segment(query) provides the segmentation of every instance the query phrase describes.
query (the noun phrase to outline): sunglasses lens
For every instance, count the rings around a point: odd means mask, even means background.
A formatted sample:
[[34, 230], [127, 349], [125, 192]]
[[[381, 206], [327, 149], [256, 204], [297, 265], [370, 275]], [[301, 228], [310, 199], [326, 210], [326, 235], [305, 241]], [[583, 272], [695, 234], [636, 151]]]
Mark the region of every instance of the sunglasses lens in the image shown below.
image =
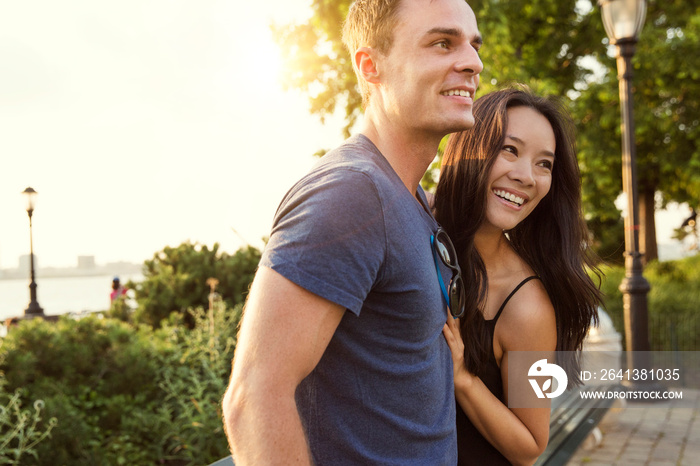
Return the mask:
[[447, 265], [451, 265], [451, 260], [450, 255], [448, 250], [445, 246], [441, 241], [437, 241], [437, 249], [442, 259]]
[[452, 279], [450, 286], [450, 311], [455, 318], [459, 318], [464, 314], [465, 308], [465, 291], [461, 275], [457, 275]]
[[444, 231], [440, 230], [437, 234], [436, 239], [437, 248], [440, 255], [446, 265], [450, 266], [454, 266], [456, 262], [455, 258], [456, 254], [454, 247], [449, 237]]
[[[434, 245], [434, 252], [437, 252], [444, 264], [450, 268], [453, 272], [453, 276], [450, 282], [449, 289], [449, 300], [439, 271], [438, 269], [438, 279], [440, 280], [444, 296], [448, 303], [450, 309], [450, 313], [456, 318], [460, 318], [465, 312], [465, 292], [460, 269], [458, 264], [456, 251], [452, 242], [445, 231], [439, 228], [434, 237], [435, 241], [431, 238], [431, 241]], [[437, 268], [437, 258], [435, 264]]]

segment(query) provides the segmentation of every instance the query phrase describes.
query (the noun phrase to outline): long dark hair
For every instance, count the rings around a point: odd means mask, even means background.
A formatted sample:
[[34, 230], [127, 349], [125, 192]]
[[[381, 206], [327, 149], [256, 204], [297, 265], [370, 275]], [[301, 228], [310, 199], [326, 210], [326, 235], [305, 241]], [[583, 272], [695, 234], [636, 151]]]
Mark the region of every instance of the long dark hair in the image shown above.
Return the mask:
[[[576, 155], [573, 124], [563, 106], [556, 101], [534, 95], [527, 89], [504, 89], [476, 99], [473, 109], [475, 124], [472, 129], [450, 135], [445, 150], [435, 200], [435, 217], [451, 237], [457, 250], [467, 293], [467, 310], [460, 323], [465, 347], [465, 363], [470, 372], [479, 375], [492, 350], [492, 342], [488, 339], [482, 312], [485, 305], [488, 283], [485, 266], [474, 244], [475, 233], [485, 218], [489, 173], [504, 144], [508, 119], [507, 110], [519, 106], [532, 108], [547, 118], [554, 132], [556, 144], [555, 159], [550, 190], [528, 217], [507, 233], [514, 250], [539, 276], [554, 307], [556, 318], [558, 351], [579, 351], [592, 322], [597, 323], [597, 307], [601, 301], [601, 293], [586, 272], [586, 268], [593, 270], [600, 280], [601, 274], [596, 265], [596, 256], [589, 247], [590, 237], [581, 211], [581, 183]], [[562, 360], [571, 385], [580, 384], [580, 360], [576, 357]]]

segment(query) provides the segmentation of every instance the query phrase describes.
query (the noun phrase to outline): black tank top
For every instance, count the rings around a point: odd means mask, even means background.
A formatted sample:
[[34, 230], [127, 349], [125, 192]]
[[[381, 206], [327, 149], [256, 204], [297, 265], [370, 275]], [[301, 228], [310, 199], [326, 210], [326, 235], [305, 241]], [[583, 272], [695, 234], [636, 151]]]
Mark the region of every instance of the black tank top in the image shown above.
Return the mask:
[[[471, 422], [457, 402], [456, 411], [456, 417], [458, 444], [458, 466], [480, 465], [491, 466], [511, 464], [499, 451], [486, 440]], [[492, 349], [490, 350], [488, 359], [480, 378], [489, 390], [500, 400], [504, 403], [504, 394], [501, 373]], [[536, 276], [530, 276], [519, 283], [503, 302], [494, 318], [490, 320], [485, 320], [486, 328], [490, 338], [492, 348], [496, 323], [506, 305], [514, 294], [529, 280], [540, 278]]]

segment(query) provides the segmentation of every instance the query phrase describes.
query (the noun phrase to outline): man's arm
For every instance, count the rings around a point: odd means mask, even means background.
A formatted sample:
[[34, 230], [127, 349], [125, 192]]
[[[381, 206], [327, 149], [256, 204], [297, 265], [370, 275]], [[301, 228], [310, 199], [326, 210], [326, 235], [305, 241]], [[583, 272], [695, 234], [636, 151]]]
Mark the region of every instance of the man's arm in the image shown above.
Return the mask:
[[237, 342], [231, 379], [223, 401], [223, 412], [226, 432], [236, 466], [254, 464], [312, 464], [305, 435], [295, 403], [295, 391], [298, 385], [317, 365], [344, 314], [343, 308], [300, 287], [269, 268], [261, 267], [257, 273], [246, 306]]

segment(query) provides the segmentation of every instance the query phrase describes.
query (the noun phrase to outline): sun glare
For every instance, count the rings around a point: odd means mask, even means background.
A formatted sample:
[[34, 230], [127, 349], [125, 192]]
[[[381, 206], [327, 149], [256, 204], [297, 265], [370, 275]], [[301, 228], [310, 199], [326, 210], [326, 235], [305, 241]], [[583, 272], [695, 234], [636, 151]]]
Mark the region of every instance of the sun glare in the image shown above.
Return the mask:
[[255, 78], [257, 86], [272, 86], [279, 87], [281, 84], [281, 79], [282, 61], [280, 49], [270, 36], [263, 38], [254, 50], [249, 50], [248, 69], [254, 70]]

